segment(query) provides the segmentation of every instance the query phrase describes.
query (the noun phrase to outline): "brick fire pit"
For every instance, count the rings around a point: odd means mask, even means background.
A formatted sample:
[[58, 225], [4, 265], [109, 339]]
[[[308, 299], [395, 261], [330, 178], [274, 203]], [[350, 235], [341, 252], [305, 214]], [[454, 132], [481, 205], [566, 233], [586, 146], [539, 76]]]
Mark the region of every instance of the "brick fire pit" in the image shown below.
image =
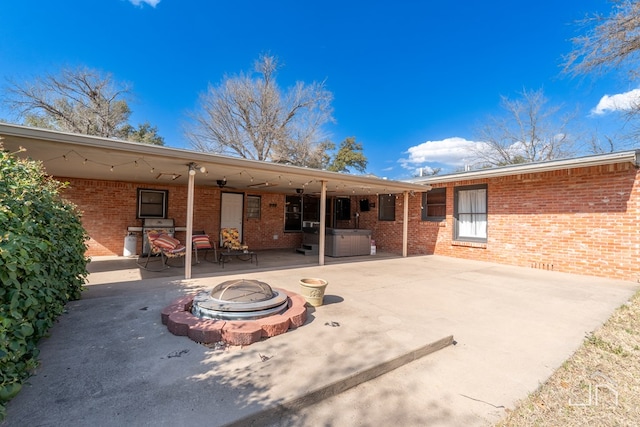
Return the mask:
[[168, 330], [175, 335], [182, 336], [187, 336], [195, 342], [209, 344], [222, 341], [231, 345], [249, 345], [259, 340], [284, 333], [291, 328], [297, 328], [305, 323], [307, 316], [306, 301], [301, 295], [282, 289], [277, 290], [287, 295], [287, 308], [285, 312], [255, 320], [222, 320], [203, 318], [193, 315], [191, 311], [195, 294], [186, 295], [175, 300], [161, 311], [161, 317], [162, 323], [167, 326]]

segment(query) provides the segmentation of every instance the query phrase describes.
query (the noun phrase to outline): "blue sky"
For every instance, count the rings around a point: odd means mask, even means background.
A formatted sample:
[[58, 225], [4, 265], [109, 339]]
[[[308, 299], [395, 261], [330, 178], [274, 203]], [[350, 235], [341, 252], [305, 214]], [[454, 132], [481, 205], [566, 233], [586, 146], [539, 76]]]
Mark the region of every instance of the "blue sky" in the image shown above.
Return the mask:
[[[569, 39], [579, 33], [574, 21], [594, 12], [610, 13], [611, 4], [606, 0], [471, 1], [422, 0], [408, 1], [263, 1], [231, 0], [67, 0], [63, 2], [23, 0], [0, 2], [0, 78], [27, 79], [68, 66], [85, 66], [112, 73], [116, 80], [131, 83], [136, 99], [131, 103], [133, 125], [146, 121], [158, 127], [168, 146], [190, 148], [182, 131], [186, 113], [196, 108], [198, 96], [211, 83], [216, 85], [226, 76], [249, 70], [260, 54], [268, 52], [278, 57], [283, 66], [278, 75], [278, 84], [285, 89], [298, 81], [309, 82], [326, 80], [327, 89], [333, 93], [335, 123], [327, 128], [336, 145], [350, 135], [362, 144], [369, 161], [368, 172], [395, 179], [407, 178], [423, 165], [452, 171], [468, 162], [468, 144], [473, 144], [477, 128], [491, 115], [500, 114], [500, 95], [516, 99], [522, 90], [543, 89], [551, 104], [562, 104], [570, 108], [580, 108], [580, 118], [586, 128], [615, 128], [612, 110], [623, 108], [629, 96], [639, 97], [639, 91], [622, 76], [577, 80], [560, 75], [561, 57], [572, 49]], [[7, 112], [0, 109], [0, 117], [9, 118]]]

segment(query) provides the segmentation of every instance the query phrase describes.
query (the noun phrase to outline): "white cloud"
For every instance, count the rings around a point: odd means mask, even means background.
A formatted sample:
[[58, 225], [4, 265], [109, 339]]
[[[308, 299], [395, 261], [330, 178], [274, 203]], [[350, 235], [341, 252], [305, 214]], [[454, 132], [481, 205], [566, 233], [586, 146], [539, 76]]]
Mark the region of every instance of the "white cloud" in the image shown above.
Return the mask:
[[137, 6], [141, 6], [146, 3], [147, 4], [155, 8], [155, 6], [162, 0], [129, 0], [133, 5]]
[[612, 95], [613, 96], [604, 95], [600, 100], [596, 107], [591, 110], [592, 114], [602, 115], [608, 112], [629, 110], [640, 105], [640, 89], [635, 89], [628, 92]]
[[406, 152], [409, 157], [399, 160], [404, 169], [414, 169], [428, 165], [442, 165], [454, 168], [462, 167], [467, 164], [475, 163], [475, 157], [472, 152], [482, 143], [471, 141], [458, 137], [451, 137], [443, 140], [435, 141], [427, 141], [416, 146], [410, 147]]

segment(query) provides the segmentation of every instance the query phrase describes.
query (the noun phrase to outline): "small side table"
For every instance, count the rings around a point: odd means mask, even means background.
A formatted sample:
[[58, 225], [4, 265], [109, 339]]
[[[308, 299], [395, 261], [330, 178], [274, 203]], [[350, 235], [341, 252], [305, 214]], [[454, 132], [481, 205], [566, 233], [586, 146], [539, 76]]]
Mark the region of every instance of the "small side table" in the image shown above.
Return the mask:
[[252, 264], [255, 258], [256, 265], [258, 265], [258, 260], [257, 253], [250, 251], [247, 252], [243, 251], [221, 251], [219, 254], [219, 264], [221, 264], [223, 268], [225, 263], [230, 261], [231, 257], [235, 257], [243, 261], [250, 261]]

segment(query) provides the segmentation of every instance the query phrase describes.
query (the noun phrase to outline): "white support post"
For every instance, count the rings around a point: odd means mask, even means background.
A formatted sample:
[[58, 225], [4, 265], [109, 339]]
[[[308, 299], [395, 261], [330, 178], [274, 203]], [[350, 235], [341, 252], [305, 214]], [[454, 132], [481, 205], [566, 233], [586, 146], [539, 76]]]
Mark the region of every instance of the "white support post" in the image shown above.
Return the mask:
[[407, 258], [408, 252], [408, 208], [409, 194], [406, 190], [403, 194], [403, 228], [402, 251], [402, 256]]
[[318, 261], [320, 266], [323, 266], [325, 263], [325, 252], [326, 213], [326, 200], [327, 190], [326, 181], [322, 180], [321, 183], [320, 208], [319, 240], [318, 249], [319, 247]]
[[185, 261], [185, 279], [191, 279], [192, 244], [193, 211], [194, 199], [194, 184], [196, 171], [190, 166], [188, 177], [187, 211], [186, 218], [186, 238], [185, 244], [186, 248]]

